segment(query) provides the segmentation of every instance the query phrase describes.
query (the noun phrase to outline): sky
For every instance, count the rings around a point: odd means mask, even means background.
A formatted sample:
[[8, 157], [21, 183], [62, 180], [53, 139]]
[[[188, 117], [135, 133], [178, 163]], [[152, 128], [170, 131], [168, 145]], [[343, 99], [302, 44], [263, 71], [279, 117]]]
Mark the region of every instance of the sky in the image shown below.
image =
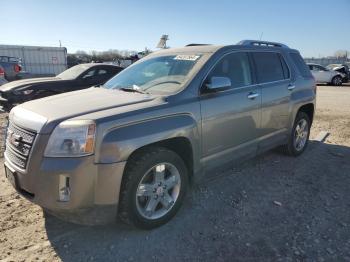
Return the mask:
[[281, 42], [299, 50], [306, 57], [316, 57], [333, 55], [337, 50], [350, 50], [350, 0], [236, 0], [169, 0], [149, 0], [145, 1], [127, 0], [122, 1], [116, 0], [28, 0], [24, 1], [1, 1], [1, 17], [0, 44], [51, 46], [59, 46], [59, 41], [68, 49], [68, 53], [73, 53], [79, 50], [89, 51], [94, 50], [100, 51], [112, 49], [143, 51], [146, 47], [155, 51], [161, 34], [169, 34], [168, 46], [173, 47], [183, 46], [190, 43], [223, 44], [234, 44], [244, 39], [259, 39], [262, 35], [262, 40]]

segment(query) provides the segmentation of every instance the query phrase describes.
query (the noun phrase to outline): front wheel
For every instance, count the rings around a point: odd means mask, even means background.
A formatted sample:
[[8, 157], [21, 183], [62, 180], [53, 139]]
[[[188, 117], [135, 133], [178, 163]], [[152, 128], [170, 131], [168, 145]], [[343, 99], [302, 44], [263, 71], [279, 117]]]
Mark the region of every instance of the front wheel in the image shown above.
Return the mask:
[[305, 113], [303, 112], [299, 112], [296, 117], [293, 127], [292, 131], [287, 144], [283, 146], [283, 151], [287, 154], [293, 156], [298, 156], [304, 152], [308, 144], [309, 137], [310, 133], [311, 123], [309, 116]]
[[342, 84], [343, 80], [342, 79], [340, 76], [337, 76], [333, 77], [332, 81], [332, 85], [337, 86], [343, 85]]
[[119, 210], [119, 215], [122, 220], [139, 228], [148, 229], [154, 228], [162, 225], [166, 223], [176, 214], [182, 203], [188, 186], [188, 172], [185, 163], [176, 153], [165, 148], [157, 147], [152, 147], [138, 153], [128, 161], [122, 184], [120, 205]]

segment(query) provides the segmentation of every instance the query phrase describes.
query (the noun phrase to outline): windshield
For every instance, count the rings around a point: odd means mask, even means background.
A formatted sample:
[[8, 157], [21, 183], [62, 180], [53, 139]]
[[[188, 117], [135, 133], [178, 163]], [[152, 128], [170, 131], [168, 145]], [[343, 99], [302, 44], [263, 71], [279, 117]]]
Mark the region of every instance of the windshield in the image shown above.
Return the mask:
[[165, 56], [152, 58], [129, 67], [108, 81], [103, 87], [109, 89], [132, 88], [149, 93], [153, 93], [168, 94], [177, 92], [182, 89], [183, 85], [190, 74], [191, 70], [200, 57], [200, 55], [175, 55], [171, 56]]
[[85, 65], [76, 65], [64, 71], [56, 76], [57, 77], [61, 79], [66, 80], [75, 79], [80, 75], [86, 70], [90, 68], [89, 66]]

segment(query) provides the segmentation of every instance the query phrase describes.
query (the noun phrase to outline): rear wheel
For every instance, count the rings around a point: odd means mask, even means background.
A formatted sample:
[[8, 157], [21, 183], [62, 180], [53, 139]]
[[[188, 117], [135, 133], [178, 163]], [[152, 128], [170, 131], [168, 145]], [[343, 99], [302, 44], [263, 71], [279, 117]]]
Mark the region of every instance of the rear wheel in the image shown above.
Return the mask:
[[340, 76], [336, 76], [334, 77], [333, 77], [332, 81], [332, 85], [337, 86], [343, 85], [342, 84], [342, 78]]
[[302, 112], [299, 112], [296, 117], [290, 137], [289, 136], [288, 144], [284, 145], [282, 149], [287, 154], [293, 156], [298, 156], [303, 153], [306, 148], [307, 147], [310, 133], [311, 122], [309, 117], [306, 113]]
[[119, 212], [120, 217], [123, 221], [140, 228], [149, 229], [157, 227], [166, 223], [176, 214], [182, 203], [188, 186], [188, 172], [186, 166], [181, 158], [175, 153], [165, 148], [153, 147], [138, 153], [128, 161], [122, 184], [120, 205]]

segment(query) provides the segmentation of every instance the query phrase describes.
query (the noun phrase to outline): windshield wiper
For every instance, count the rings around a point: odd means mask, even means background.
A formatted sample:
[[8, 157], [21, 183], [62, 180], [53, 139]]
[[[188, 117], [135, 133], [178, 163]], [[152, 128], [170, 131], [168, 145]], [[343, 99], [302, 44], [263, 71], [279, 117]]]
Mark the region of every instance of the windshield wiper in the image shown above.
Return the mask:
[[142, 89], [135, 85], [129, 87], [125, 87], [119, 88], [120, 90], [128, 92], [134, 92], [144, 94], [149, 94], [149, 93], [142, 90]]

